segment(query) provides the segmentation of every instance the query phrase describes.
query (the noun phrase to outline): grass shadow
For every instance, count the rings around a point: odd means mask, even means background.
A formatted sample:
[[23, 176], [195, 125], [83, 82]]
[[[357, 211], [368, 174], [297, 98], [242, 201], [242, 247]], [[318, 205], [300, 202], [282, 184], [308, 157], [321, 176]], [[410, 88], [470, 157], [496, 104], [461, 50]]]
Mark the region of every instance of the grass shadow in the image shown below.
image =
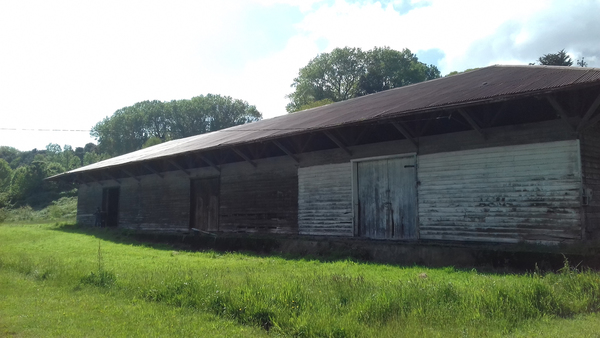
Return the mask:
[[381, 261], [374, 258], [368, 250], [357, 249], [353, 245], [332, 246], [327, 239], [317, 239], [324, 246], [318, 249], [294, 248], [284, 247], [288, 242], [274, 236], [263, 236], [251, 234], [220, 235], [215, 237], [191, 234], [147, 232], [118, 228], [104, 228], [85, 226], [69, 223], [55, 225], [52, 230], [86, 235], [114, 243], [147, 247], [159, 250], [198, 251], [203, 252], [230, 253], [234, 252], [252, 257], [275, 257], [292, 261], [316, 261], [324, 263], [340, 261], [352, 261], [358, 263], [397, 267], [410, 267], [451, 268], [457, 271], [470, 271], [475, 270], [479, 273], [490, 275], [523, 274], [535, 272], [558, 272], [564, 265], [565, 259], [577, 266], [598, 270], [600, 266], [600, 257], [593, 255], [589, 257], [575, 254], [567, 255], [560, 253], [551, 253], [524, 251], [474, 250], [477, 263], [470, 266], [456, 266], [452, 264], [440, 265], [432, 265], [425, 262], [418, 262], [402, 263]]

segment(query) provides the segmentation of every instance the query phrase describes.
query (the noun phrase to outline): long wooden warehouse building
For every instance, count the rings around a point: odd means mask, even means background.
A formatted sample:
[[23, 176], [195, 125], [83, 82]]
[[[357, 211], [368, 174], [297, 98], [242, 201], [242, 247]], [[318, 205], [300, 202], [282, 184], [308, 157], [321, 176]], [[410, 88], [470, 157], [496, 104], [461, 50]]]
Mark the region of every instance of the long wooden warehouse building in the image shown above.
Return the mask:
[[143, 230], [188, 232], [193, 228], [212, 233], [262, 233], [346, 237], [396, 241], [452, 241], [544, 244], [573, 243], [600, 238], [600, 89], [600, 69], [567, 67], [525, 66], [492, 66], [457, 75], [398, 88], [299, 112], [161, 144], [83, 167], [51, 178], [76, 181], [79, 185], [77, 219], [78, 223], [93, 225], [97, 207], [106, 212], [108, 225]]

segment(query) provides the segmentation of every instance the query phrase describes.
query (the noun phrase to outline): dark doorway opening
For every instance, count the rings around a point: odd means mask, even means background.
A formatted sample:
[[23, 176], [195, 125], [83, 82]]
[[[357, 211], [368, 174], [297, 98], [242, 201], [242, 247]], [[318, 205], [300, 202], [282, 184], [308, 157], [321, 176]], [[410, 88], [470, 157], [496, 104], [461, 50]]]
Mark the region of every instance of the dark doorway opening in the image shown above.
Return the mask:
[[104, 226], [116, 227], [118, 224], [119, 195], [120, 191], [119, 187], [113, 187], [109, 188], [104, 188], [102, 196], [102, 207]]
[[191, 180], [190, 203], [190, 227], [204, 231], [219, 231], [219, 188], [220, 182], [219, 177], [213, 177], [211, 178], [204, 178]]

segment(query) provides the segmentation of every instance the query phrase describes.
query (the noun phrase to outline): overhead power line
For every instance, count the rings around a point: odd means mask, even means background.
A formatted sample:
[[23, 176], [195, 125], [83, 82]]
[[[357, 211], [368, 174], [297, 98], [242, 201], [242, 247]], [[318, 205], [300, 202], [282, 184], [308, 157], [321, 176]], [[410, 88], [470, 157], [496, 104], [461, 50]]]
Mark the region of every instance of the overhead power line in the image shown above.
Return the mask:
[[89, 133], [90, 131], [91, 130], [75, 129], [60, 129], [40, 128], [12, 128], [0, 127], [0, 130], [13, 131], [26, 131], [47, 132], [85, 132]]

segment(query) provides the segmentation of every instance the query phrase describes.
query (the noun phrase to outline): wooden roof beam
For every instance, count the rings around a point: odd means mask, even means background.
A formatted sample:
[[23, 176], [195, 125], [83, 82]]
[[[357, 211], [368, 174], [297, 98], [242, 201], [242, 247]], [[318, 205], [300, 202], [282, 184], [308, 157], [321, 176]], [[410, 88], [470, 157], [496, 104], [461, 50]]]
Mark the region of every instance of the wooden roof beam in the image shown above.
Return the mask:
[[199, 158], [210, 166], [216, 170], [220, 173], [221, 171], [221, 169], [213, 162], [205, 156], [201, 154], [197, 154], [198, 158]]
[[285, 153], [289, 156], [297, 163], [299, 163], [299, 162], [298, 158], [294, 155], [284, 146], [278, 141], [277, 140], [273, 140], [273, 143]]
[[161, 178], [164, 178], [164, 175], [155, 170], [155, 169], [148, 164], [146, 163], [142, 164], [143, 166], [153, 173], [157, 175]]
[[416, 147], [418, 146], [418, 145], [416, 141], [405, 127], [404, 127], [398, 122], [391, 122], [392, 125], [408, 140]]
[[249, 163], [254, 167], [256, 168], [257, 166], [257, 164], [253, 161], [240, 150], [237, 149], [233, 147], [231, 149], [238, 155], [243, 159]]
[[487, 127], [492, 127], [496, 122], [499, 117], [506, 111], [506, 107], [507, 107], [506, 101], [504, 101], [496, 112], [490, 121], [488, 122]]
[[87, 173], [84, 173], [83, 175], [89, 178], [94, 182], [99, 184], [99, 185], [103, 186], [103, 182], [102, 184], [98, 179], [94, 178], [91, 174]]
[[576, 130], [576, 132], [580, 133], [582, 131], [588, 126], [589, 126], [593, 125], [599, 121], [597, 121], [597, 119], [595, 123], [586, 124], [597, 110], [600, 105], [600, 92], [594, 101], [588, 109], [584, 115]]
[[304, 152], [307, 147], [312, 140], [314, 136], [314, 133], [309, 133], [307, 139], [304, 143], [300, 148], [300, 152]]
[[129, 171], [123, 168], [120, 168], [120, 170], [137, 181], [139, 182], [142, 180], [139, 178], [135, 175]]
[[553, 96], [545, 96], [546, 99], [554, 109], [569, 128], [570, 130], [575, 131], [575, 128], [569, 123], [568, 119], [568, 115], [564, 109], [560, 105]]
[[179, 170], [183, 171], [186, 175], [190, 176], [191, 175], [190, 172], [182, 167], [173, 160], [166, 160], [166, 161], [174, 166]]
[[475, 121], [463, 108], [456, 109], [465, 119], [478, 134], [484, 138], [485, 138], [485, 135], [483, 131]]
[[121, 184], [120, 180], [117, 179], [113, 176], [108, 173], [109, 172], [104, 171], [103, 173], [102, 171], [102, 174], [110, 179], [114, 180], [116, 182], [120, 185]]
[[80, 184], [84, 184], [88, 187], [90, 186], [87, 182], [82, 179], [81, 178], [81, 174], [76, 174], [75, 179], [75, 181], [79, 182]]
[[352, 156], [352, 152], [337, 138], [329, 131], [326, 131], [328, 130], [322, 132], [329, 138], [339, 147], [343, 150], [349, 155]]

